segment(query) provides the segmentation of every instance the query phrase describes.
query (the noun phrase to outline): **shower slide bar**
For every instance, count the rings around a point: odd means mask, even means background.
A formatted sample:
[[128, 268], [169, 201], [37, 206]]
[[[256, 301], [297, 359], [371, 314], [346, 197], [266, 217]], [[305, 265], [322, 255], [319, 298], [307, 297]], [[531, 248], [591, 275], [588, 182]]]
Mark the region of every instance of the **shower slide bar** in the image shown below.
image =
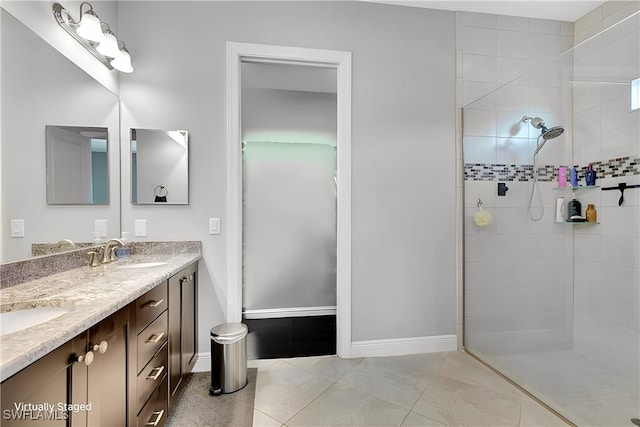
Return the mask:
[[295, 307], [287, 308], [265, 309], [243, 310], [243, 316], [247, 319], [261, 319], [276, 318], [299, 317], [319, 316], [332, 315], [336, 315], [336, 306], [320, 306], [316, 307]]

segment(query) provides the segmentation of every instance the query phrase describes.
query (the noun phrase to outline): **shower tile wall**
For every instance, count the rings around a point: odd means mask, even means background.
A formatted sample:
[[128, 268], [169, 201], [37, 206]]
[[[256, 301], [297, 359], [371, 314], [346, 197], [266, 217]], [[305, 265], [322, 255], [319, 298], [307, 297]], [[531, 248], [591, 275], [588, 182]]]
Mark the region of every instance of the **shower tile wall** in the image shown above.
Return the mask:
[[[623, 206], [618, 207], [619, 191], [597, 191], [589, 196], [598, 208], [599, 226], [575, 228], [575, 316], [574, 349], [592, 359], [601, 362], [637, 383], [640, 358], [640, 238], [640, 189], [625, 190]], [[601, 187], [616, 186], [620, 183], [640, 184], [639, 164], [640, 144], [640, 111], [629, 112], [629, 80], [640, 77], [640, 14], [632, 15], [640, 9], [639, 1], [615, 2], [609, 1], [575, 23], [576, 40], [581, 42], [575, 50], [574, 79], [574, 142], [575, 162], [579, 164], [627, 157], [626, 165], [597, 182]], [[596, 33], [629, 16], [596, 38], [590, 38]]]
[[[531, 176], [532, 158], [539, 131], [520, 121], [524, 115], [544, 117], [548, 126], [563, 125], [567, 130], [561, 137], [547, 143], [539, 155], [540, 164], [552, 171], [559, 165], [571, 165], [571, 88], [568, 84], [572, 60], [566, 57], [561, 65], [554, 58], [573, 45], [573, 24], [555, 21], [463, 12], [458, 14], [458, 62], [458, 88], [462, 94], [458, 101], [464, 107], [464, 135], [463, 142], [465, 169], [476, 167], [497, 171], [478, 180], [468, 177], [464, 183], [465, 207], [464, 217], [465, 237], [465, 338], [467, 347], [479, 353], [499, 354], [569, 348], [572, 343], [573, 268], [571, 263], [573, 251], [571, 226], [553, 223], [557, 193], [551, 180], [540, 182], [546, 213], [540, 222], [528, 220], [527, 208], [531, 186]], [[472, 220], [478, 198], [482, 200], [482, 208], [493, 214], [493, 222], [487, 227], [477, 227]], [[497, 195], [497, 182], [506, 182], [509, 189], [504, 197]]]

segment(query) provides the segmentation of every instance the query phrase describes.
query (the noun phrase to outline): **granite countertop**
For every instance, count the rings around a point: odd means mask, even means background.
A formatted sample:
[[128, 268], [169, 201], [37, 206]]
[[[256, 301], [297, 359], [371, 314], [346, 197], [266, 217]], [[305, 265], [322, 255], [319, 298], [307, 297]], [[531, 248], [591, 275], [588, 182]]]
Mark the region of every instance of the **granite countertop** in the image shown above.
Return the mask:
[[[96, 267], [82, 267], [16, 285], [2, 290], [0, 294], [1, 311], [10, 311], [12, 307], [18, 309], [37, 301], [37, 305], [49, 305], [71, 307], [68, 312], [56, 318], [22, 330], [0, 336], [0, 382], [6, 379], [128, 304], [200, 258], [200, 253], [168, 254], [132, 255], [131, 257]], [[145, 268], [121, 268], [127, 263], [165, 262], [166, 264]]]

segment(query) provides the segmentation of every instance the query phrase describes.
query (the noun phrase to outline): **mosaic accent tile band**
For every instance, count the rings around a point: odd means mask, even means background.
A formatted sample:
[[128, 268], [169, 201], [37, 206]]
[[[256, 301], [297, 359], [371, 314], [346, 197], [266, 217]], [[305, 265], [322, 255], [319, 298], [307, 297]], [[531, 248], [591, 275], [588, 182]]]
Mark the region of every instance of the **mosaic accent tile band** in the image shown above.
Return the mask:
[[[464, 179], [471, 181], [529, 181], [533, 180], [533, 165], [480, 164], [478, 163], [465, 163], [464, 168]], [[634, 156], [629, 156], [602, 161], [593, 162], [593, 168], [596, 172], [597, 178], [606, 178], [640, 175], [640, 155]], [[555, 181], [557, 178], [558, 165], [543, 165], [538, 168], [538, 177], [541, 182]], [[579, 179], [584, 179], [584, 174], [587, 169], [587, 165], [582, 166], [575, 165], [578, 171]]]

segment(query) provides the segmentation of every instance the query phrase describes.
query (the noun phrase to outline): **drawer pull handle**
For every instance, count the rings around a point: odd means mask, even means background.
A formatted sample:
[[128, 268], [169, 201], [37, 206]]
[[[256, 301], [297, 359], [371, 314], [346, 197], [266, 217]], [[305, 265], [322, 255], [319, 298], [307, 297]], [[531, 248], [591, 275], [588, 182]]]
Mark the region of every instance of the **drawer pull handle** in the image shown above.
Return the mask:
[[152, 417], [155, 416], [157, 416], [156, 417], [155, 421], [151, 421], [151, 418], [146, 424], [146, 426], [150, 426], [157, 427], [164, 413], [164, 409], [161, 409], [163, 410], [153, 412]]
[[155, 374], [147, 376], [147, 379], [154, 380], [154, 381], [158, 379], [161, 375], [163, 372], [165, 368], [164, 366], [160, 366], [160, 367], [153, 368], [151, 372], [156, 371], [156, 373]]
[[150, 301], [144, 304], [143, 307], [146, 307], [155, 308], [161, 305], [164, 301], [164, 299], [160, 299], [159, 301]]
[[166, 332], [162, 332], [154, 334], [145, 342], [148, 343], [157, 343], [164, 337], [165, 333]]

